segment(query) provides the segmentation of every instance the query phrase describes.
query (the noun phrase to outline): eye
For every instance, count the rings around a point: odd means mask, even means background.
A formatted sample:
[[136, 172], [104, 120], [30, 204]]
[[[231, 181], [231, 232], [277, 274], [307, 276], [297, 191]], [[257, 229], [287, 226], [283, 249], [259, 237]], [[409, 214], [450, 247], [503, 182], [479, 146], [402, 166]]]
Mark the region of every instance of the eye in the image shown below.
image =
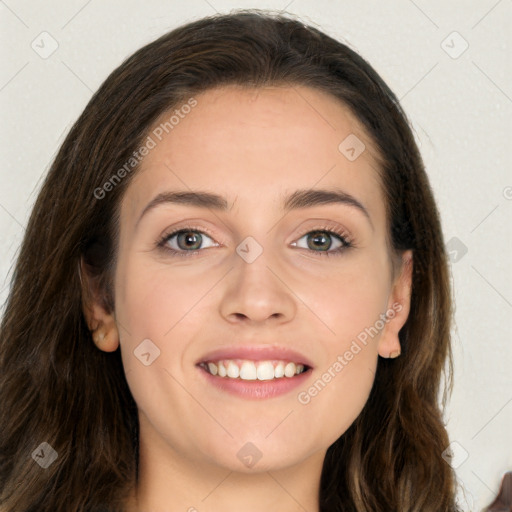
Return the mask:
[[[195, 255], [203, 249], [220, 245], [213, 241], [211, 237], [202, 230], [192, 227], [184, 227], [166, 234], [156, 243], [158, 247], [172, 256], [176, 255], [185, 257], [189, 257]], [[313, 252], [323, 256], [339, 255], [347, 249], [354, 246], [346, 232], [321, 228], [306, 233], [297, 241], [290, 245]], [[308, 239], [305, 248], [297, 244], [303, 239]], [[203, 244], [209, 239], [211, 244], [204, 246]]]
[[189, 227], [185, 227], [164, 235], [160, 241], [158, 241], [158, 247], [166, 251], [182, 256], [188, 256], [201, 249], [216, 246], [219, 244], [213, 243], [205, 247], [203, 244], [206, 239], [213, 240], [205, 233], [195, 228]]
[[[292, 245], [325, 255], [339, 254], [343, 252], [348, 248], [353, 246], [346, 233], [330, 229], [316, 229], [318, 230], [311, 231], [302, 236], [298, 241], [291, 244]], [[301, 247], [297, 244], [306, 237], [306, 247]]]

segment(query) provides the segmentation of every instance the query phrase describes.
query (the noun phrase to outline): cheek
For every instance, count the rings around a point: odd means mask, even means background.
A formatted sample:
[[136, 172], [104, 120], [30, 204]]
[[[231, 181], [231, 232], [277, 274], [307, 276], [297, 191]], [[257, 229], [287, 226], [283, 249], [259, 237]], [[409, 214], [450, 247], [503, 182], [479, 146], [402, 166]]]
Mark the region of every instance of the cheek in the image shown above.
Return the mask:
[[[196, 270], [193, 275], [184, 269], [172, 268], [161, 263], [149, 262], [147, 257], [138, 259], [134, 257], [120, 266], [117, 279], [122, 291], [116, 299], [116, 319], [119, 325], [121, 351], [126, 374], [133, 372], [134, 386], [145, 388], [160, 377], [146, 370], [157, 368], [168, 370], [172, 375], [181, 376], [187, 370], [190, 363], [190, 348], [199, 327], [205, 323], [205, 319], [210, 319], [213, 306], [208, 300], [210, 291], [220, 277], [207, 269], [199, 274]], [[142, 398], [153, 395], [151, 389], [146, 390], [141, 389]], [[149, 352], [151, 356], [145, 356], [146, 360], [140, 356]], [[155, 360], [146, 367], [143, 363]], [[163, 380], [170, 379], [168, 373]]]
[[171, 411], [168, 410], [170, 401], [179, 410], [190, 408], [190, 398], [178, 383], [183, 381], [184, 369], [184, 361], [195, 326], [205, 314], [201, 299], [212, 285], [209, 280], [185, 278], [183, 274], [162, 265], [151, 263], [134, 258], [119, 267], [118, 282], [122, 291], [116, 299], [116, 313], [119, 326], [122, 359], [129, 387], [140, 411], [153, 421], [164, 421], [165, 429], [169, 434], [174, 427], [165, 424], [165, 417], [171, 417]]
[[364, 338], [364, 333], [370, 331], [369, 338], [375, 338], [375, 326], [381, 326], [380, 315], [386, 312], [389, 292], [389, 278], [386, 259], [381, 257], [375, 252], [367, 251], [367, 254], [356, 254], [329, 269], [329, 273], [310, 275], [306, 272], [300, 285], [301, 291], [300, 295], [313, 313], [327, 326], [330, 333], [325, 339], [328, 343], [339, 351], [343, 351], [350, 345], [350, 341], [358, 337]]
[[[302, 409], [299, 413], [311, 418], [316, 418], [318, 423], [323, 427], [317, 430], [318, 441], [330, 445], [346, 432], [351, 425], [359, 416], [367, 401], [373, 384], [376, 365], [376, 358], [371, 351], [362, 349], [359, 353], [354, 353], [350, 361], [341, 354], [332, 360], [326, 367], [319, 369], [317, 377], [308, 388], [300, 391], [297, 398]], [[312, 430], [309, 435], [315, 431]]]
[[119, 287], [122, 291], [116, 299], [116, 313], [134, 341], [148, 337], [162, 340], [170, 335], [170, 331], [187, 315], [205, 292], [209, 279], [203, 280], [199, 278], [189, 279], [184, 279], [179, 270], [173, 269], [141, 259], [134, 258], [120, 269], [118, 276]]
[[306, 273], [299, 294], [315, 314], [327, 327], [319, 352], [323, 351], [321, 365], [316, 368], [316, 378], [305, 388], [298, 391], [297, 400], [304, 414], [323, 422], [324, 428], [322, 435], [329, 437], [329, 441], [333, 442], [347, 430], [360, 413], [366, 403], [374, 381], [378, 356], [377, 342], [383, 325], [380, 314], [385, 314], [389, 289], [387, 259], [369, 251], [367, 256], [349, 259], [339, 266], [339, 271], [313, 279]]
[[[169, 361], [172, 354], [179, 354], [184, 350], [178, 343], [186, 343], [186, 336], [172, 338], [181, 325], [180, 321], [186, 314], [193, 304], [194, 292], [189, 288], [184, 288], [171, 279], [171, 274], [147, 262], [133, 258], [125, 261], [118, 267], [116, 295], [116, 319], [118, 327], [123, 365], [135, 398], [140, 394], [142, 402], [144, 397], [151, 396], [151, 389], [145, 390], [146, 385], [151, 384], [159, 376], [154, 375], [155, 368], [169, 368], [179, 364], [179, 358]], [[173, 341], [173, 351], [169, 350], [169, 340]]]
[[345, 432], [360, 414], [366, 403], [374, 382], [378, 357], [378, 349], [376, 341], [380, 335], [380, 331], [374, 327], [375, 321], [374, 317], [378, 312], [378, 302], [373, 298], [373, 306], [369, 305], [367, 296], [361, 303], [361, 308], [355, 298], [345, 301], [341, 298], [338, 305], [346, 305], [346, 311], [342, 309], [338, 319], [331, 321], [336, 334], [326, 338], [323, 345], [325, 358], [323, 363], [315, 369], [315, 379], [305, 388], [298, 391], [297, 400], [305, 415], [314, 418], [324, 426], [318, 432], [323, 436], [317, 440], [332, 443]]

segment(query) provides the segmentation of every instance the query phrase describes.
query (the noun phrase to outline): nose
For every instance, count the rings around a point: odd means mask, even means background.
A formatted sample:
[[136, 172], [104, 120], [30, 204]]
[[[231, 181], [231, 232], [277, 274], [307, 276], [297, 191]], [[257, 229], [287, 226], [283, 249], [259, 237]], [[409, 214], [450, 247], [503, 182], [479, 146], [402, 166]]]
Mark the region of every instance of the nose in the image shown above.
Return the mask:
[[228, 321], [232, 323], [244, 322], [257, 324], [270, 322], [282, 324], [291, 321], [295, 316], [297, 307], [296, 296], [293, 291], [293, 284], [289, 275], [278, 266], [275, 259], [271, 261], [264, 250], [260, 256], [250, 263], [235, 255], [235, 263], [227, 278], [227, 285], [220, 304], [220, 313]]

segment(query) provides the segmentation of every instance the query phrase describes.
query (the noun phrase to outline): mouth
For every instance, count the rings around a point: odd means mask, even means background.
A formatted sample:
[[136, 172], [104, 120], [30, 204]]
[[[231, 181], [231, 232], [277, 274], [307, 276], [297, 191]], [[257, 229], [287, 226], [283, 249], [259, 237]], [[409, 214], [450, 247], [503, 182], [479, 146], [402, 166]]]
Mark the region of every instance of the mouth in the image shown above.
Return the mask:
[[202, 362], [198, 365], [211, 375], [229, 379], [235, 379], [249, 381], [265, 381], [281, 379], [292, 378], [309, 370], [309, 366], [298, 362], [283, 360], [263, 360], [259, 361], [235, 359]]
[[263, 399], [270, 398], [285, 394], [305, 383], [312, 373], [313, 369], [312, 363], [299, 353], [284, 347], [258, 346], [235, 347], [215, 351], [205, 356], [195, 364], [208, 387], [232, 394], [247, 399]]

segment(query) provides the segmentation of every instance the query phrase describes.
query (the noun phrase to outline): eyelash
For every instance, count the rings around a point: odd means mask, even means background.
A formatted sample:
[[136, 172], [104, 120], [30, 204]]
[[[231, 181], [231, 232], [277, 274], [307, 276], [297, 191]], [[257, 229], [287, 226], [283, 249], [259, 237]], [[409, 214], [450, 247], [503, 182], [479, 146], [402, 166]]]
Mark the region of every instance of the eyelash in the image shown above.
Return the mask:
[[[334, 235], [341, 241], [342, 246], [335, 249], [324, 252], [322, 251], [316, 251], [309, 249], [304, 249], [313, 253], [328, 257], [333, 256], [340, 256], [348, 249], [355, 247], [354, 243], [345, 231], [332, 228], [325, 227], [309, 230], [299, 236], [299, 239], [308, 234], [319, 232]], [[156, 242], [158, 248], [168, 253], [172, 256], [191, 257], [205, 249], [200, 249], [193, 251], [178, 251], [167, 246], [167, 242], [176, 235], [185, 232], [197, 232], [201, 234], [205, 234], [211, 238], [214, 236], [206, 230], [191, 226], [185, 226], [166, 234]]]

